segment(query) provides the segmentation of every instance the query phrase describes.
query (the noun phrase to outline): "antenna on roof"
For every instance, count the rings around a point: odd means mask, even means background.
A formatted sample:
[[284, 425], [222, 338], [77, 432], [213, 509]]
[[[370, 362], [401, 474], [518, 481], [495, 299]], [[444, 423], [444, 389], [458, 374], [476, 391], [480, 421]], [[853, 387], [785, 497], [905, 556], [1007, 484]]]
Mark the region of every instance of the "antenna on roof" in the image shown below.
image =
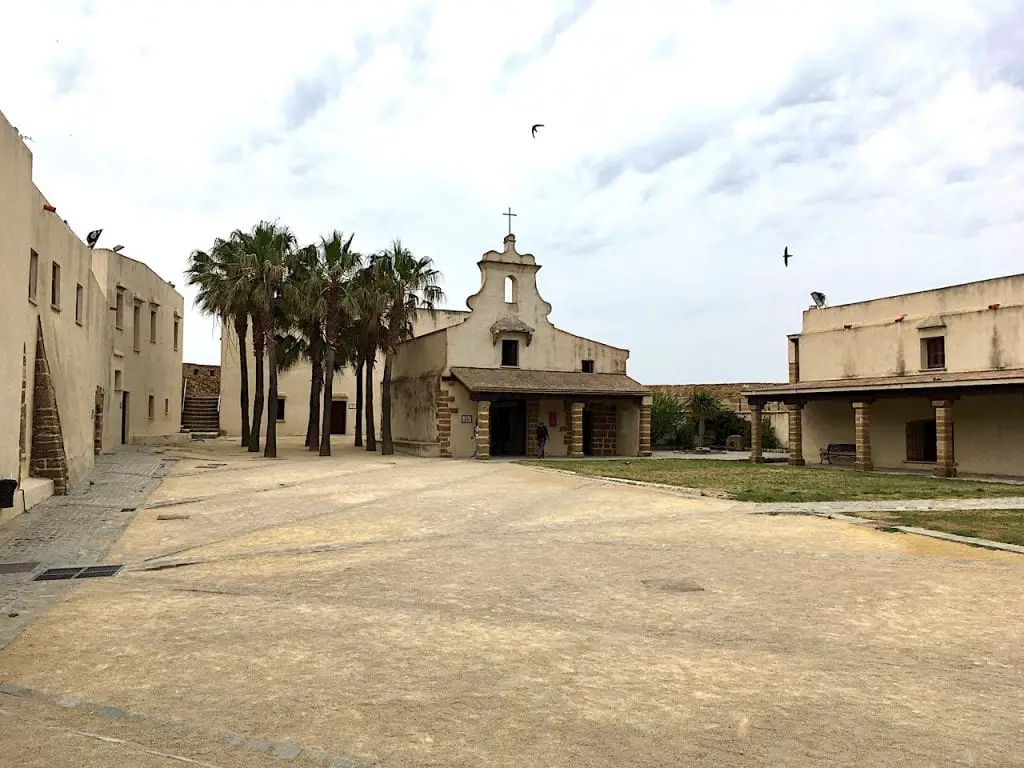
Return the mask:
[[824, 293], [816, 291], [812, 291], [810, 295], [815, 304], [816, 308], [824, 308], [827, 304], [827, 298]]

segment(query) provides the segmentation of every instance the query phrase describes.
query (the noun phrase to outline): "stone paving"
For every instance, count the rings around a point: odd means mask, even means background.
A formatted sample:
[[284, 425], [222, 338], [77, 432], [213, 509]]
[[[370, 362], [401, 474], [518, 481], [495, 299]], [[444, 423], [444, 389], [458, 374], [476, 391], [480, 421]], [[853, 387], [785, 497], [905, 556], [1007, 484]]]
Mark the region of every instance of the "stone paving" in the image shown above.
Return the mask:
[[[1014, 598], [1024, 577], [1024, 557], [801, 514], [765, 516], [754, 505], [677, 494], [511, 465], [376, 456], [345, 446], [325, 460], [281, 440], [281, 460], [267, 461], [222, 442], [167, 450], [181, 459], [105, 558], [127, 566], [117, 577], [81, 583], [0, 653], [0, 743], [26, 765], [146, 766], [159, 753], [217, 768], [262, 766], [261, 760], [400, 768], [423, 766], [597, 768], [676, 766], [997, 766], [1018, 764], [1024, 746], [1019, 717], [1024, 665], [1020, 639], [1024, 605]], [[90, 745], [67, 728], [109, 740]]]
[[0, 573], [0, 650], [8, 644], [75, 581], [31, 581], [35, 576], [47, 568], [66, 566], [99, 564], [104, 554], [126, 529], [148, 497], [173, 465], [175, 461], [145, 449], [129, 447], [113, 453], [98, 456], [94, 470], [85, 481], [65, 496], [53, 496], [0, 528], [0, 563], [38, 563], [32, 570], [19, 573]]

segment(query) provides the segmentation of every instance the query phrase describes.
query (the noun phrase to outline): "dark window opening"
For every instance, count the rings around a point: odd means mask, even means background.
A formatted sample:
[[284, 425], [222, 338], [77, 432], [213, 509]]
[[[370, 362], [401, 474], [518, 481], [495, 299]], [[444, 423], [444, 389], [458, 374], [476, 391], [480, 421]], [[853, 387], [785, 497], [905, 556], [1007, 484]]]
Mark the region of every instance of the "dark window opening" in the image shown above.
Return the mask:
[[156, 343], [157, 339], [157, 309], [150, 309], [150, 343]]
[[594, 360], [582, 360], [582, 372], [587, 373], [594, 373], [595, 367]]
[[276, 421], [285, 421], [285, 407], [286, 399], [279, 397], [277, 401], [276, 416]]
[[936, 423], [934, 419], [910, 421], [906, 425], [906, 461], [935, 462], [937, 458]]
[[939, 336], [937, 337], [927, 338], [922, 341], [924, 347], [925, 369], [936, 369], [945, 367], [944, 337]]
[[51, 272], [51, 306], [59, 309], [61, 296], [60, 284], [61, 280], [61, 266], [53, 261]]
[[518, 366], [518, 340], [513, 340], [507, 339], [502, 341], [501, 366]]
[[39, 265], [39, 254], [31, 249], [30, 254], [29, 285], [29, 291], [28, 296], [32, 301], [36, 301], [37, 297]]
[[78, 284], [76, 286], [76, 298], [75, 319], [77, 324], [82, 325], [84, 321], [84, 290], [82, 285]]
[[148, 417], [151, 421], [155, 416], [155, 397], [151, 394], [148, 398]]

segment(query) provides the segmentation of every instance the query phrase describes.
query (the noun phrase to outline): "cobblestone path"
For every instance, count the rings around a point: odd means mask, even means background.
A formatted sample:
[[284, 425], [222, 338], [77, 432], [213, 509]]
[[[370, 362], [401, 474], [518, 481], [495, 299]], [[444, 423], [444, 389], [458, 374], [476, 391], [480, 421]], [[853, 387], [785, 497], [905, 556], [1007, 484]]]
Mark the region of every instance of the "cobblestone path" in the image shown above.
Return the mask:
[[[100, 564], [104, 554], [119, 537], [175, 461], [142, 448], [126, 448], [113, 453], [98, 456], [94, 470], [85, 481], [65, 496], [53, 496], [0, 528], [0, 650], [8, 644], [74, 582], [68, 581], [31, 581], [42, 570], [53, 567]], [[25, 563], [23, 572], [4, 573], [4, 564]]]

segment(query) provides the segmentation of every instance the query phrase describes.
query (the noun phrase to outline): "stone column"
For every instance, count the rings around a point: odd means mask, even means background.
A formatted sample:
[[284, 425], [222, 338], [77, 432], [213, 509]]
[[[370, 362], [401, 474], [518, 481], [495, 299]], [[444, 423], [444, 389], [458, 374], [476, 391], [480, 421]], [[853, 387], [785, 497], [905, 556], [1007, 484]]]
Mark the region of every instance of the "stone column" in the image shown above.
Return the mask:
[[642, 401], [640, 406], [639, 425], [639, 457], [648, 457], [652, 455], [651, 438], [651, 417], [653, 400], [653, 396], [645, 396]]
[[866, 401], [853, 402], [855, 418], [855, 437], [856, 447], [855, 470], [862, 471], [873, 471], [873, 465], [871, 447], [871, 401]]
[[787, 407], [789, 419], [789, 458], [788, 463], [792, 466], [805, 466], [805, 461], [803, 456], [802, 443], [802, 404], [789, 404]]
[[104, 409], [104, 390], [102, 386], [97, 386], [95, 395], [94, 416], [94, 455], [98, 455], [102, 452]]
[[759, 464], [764, 462], [762, 451], [762, 404], [751, 402], [749, 405], [751, 417], [751, 436], [750, 459], [751, 463]]
[[451, 418], [453, 410], [452, 405], [454, 398], [439, 382], [436, 393], [435, 406], [435, 417], [439, 447], [439, 455], [446, 458], [452, 456], [451, 441]]
[[477, 404], [477, 424], [479, 427], [479, 449], [477, 455], [477, 460], [485, 461], [490, 459], [489, 417], [490, 401], [486, 400], [480, 400]]
[[936, 464], [935, 475], [942, 477], [955, 477], [956, 471], [954, 454], [953, 417], [953, 402], [949, 400], [937, 400], [932, 403], [935, 409], [936, 423], [937, 460]]
[[568, 454], [570, 458], [583, 458], [583, 432], [582, 428], [583, 418], [584, 403], [580, 402], [571, 402], [570, 414], [571, 441]]

